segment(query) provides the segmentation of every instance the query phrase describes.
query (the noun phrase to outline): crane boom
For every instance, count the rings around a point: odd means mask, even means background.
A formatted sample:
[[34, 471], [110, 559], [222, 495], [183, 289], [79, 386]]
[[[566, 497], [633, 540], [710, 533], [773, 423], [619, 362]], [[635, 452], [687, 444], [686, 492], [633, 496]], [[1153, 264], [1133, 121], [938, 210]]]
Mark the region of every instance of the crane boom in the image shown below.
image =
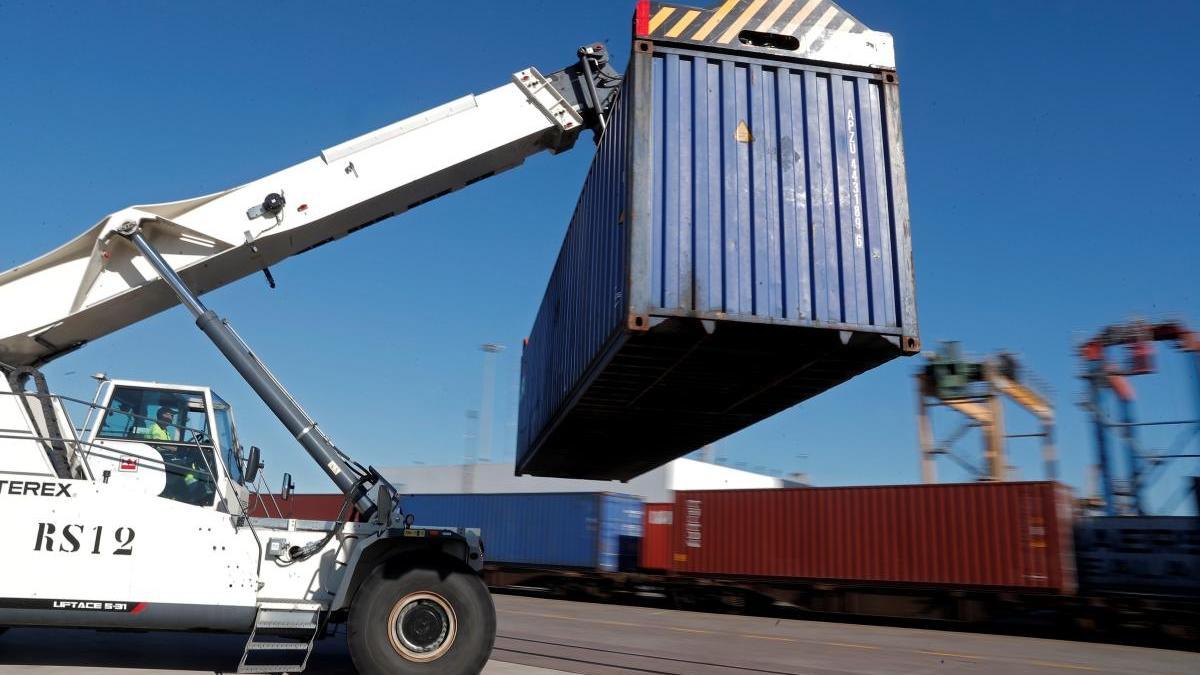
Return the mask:
[[602, 45], [581, 48], [580, 63], [545, 77], [532, 67], [518, 72], [509, 83], [482, 94], [463, 97], [330, 148], [311, 159], [246, 184], [225, 191], [181, 201], [129, 207], [105, 217], [74, 240], [41, 257], [0, 274], [0, 366], [41, 365], [84, 344], [174, 306], [178, 300], [151, 265], [125, 237], [114, 236], [123, 225], [153, 223], [145, 237], [191, 289], [201, 294], [262, 270], [286, 258], [314, 248], [513, 167], [545, 149], [555, 154], [572, 147], [584, 128], [600, 129], [621, 78], [609, 67]]

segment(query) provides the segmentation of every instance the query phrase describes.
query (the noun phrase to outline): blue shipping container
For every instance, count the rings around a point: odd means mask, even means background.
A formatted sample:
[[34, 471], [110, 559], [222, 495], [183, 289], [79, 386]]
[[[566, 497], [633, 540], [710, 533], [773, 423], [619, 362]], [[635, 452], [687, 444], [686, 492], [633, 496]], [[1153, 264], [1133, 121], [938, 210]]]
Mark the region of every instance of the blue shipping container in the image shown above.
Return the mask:
[[[759, 421], [895, 357], [920, 352], [896, 74], [892, 69], [813, 62], [829, 52], [810, 45], [851, 41], [866, 28], [826, 0], [830, 8], [815, 12], [805, 3], [752, 2], [692, 16], [684, 30], [673, 23], [671, 6], [652, 4], [648, 32], [636, 40], [617, 107], [601, 141], [523, 353], [517, 473], [586, 478], [627, 479]], [[778, 35], [758, 32], [734, 41], [741, 27], [770, 28], [771, 20], [795, 40], [797, 52]]]
[[1080, 587], [1092, 591], [1154, 592], [1181, 595], [1200, 596], [1200, 518], [1171, 516], [1123, 516], [1086, 518], [1079, 521], [1075, 529], [1075, 546]]
[[509, 565], [575, 568], [603, 571], [626, 571], [636, 568], [642, 529], [643, 503], [635, 497], [605, 493], [544, 493], [540, 494], [470, 494], [410, 495], [403, 498], [401, 504], [405, 511], [414, 515], [418, 526], [480, 528], [484, 543], [485, 562]]

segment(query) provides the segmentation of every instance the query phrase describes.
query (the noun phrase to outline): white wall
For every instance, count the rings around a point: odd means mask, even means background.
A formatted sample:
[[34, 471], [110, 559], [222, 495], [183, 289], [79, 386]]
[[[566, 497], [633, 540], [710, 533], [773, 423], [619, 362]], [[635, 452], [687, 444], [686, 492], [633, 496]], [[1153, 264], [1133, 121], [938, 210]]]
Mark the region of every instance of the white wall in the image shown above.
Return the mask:
[[782, 479], [711, 463], [682, 458], [668, 464], [670, 471], [669, 490], [703, 490], [779, 488], [783, 486]]
[[482, 493], [610, 492], [634, 495], [651, 502], [672, 502], [674, 490], [776, 488], [784, 486], [781, 479], [723, 466], [682, 458], [646, 473], [627, 482], [548, 478], [527, 476], [514, 476], [514, 464], [494, 464], [394, 467], [380, 469], [382, 474], [403, 494], [454, 494], [467, 492]]

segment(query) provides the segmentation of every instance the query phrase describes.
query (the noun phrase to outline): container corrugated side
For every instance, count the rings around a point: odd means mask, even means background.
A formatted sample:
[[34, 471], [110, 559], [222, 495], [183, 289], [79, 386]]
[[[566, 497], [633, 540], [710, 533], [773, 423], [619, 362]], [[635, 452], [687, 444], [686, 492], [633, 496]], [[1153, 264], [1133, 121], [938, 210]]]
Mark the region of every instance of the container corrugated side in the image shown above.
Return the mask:
[[473, 494], [409, 495], [402, 498], [401, 505], [407, 513], [414, 514], [416, 526], [480, 528], [485, 549], [485, 563], [546, 567], [562, 567], [617, 572], [621, 567], [621, 551], [637, 545], [624, 539], [640, 537], [641, 510], [639, 501], [632, 497], [602, 493], [543, 493], [539, 494]]
[[630, 571], [637, 568], [643, 533], [643, 520], [644, 504], [639, 498], [627, 495], [606, 494], [600, 496], [599, 556], [597, 568], [606, 571]]
[[626, 479], [779, 412], [897, 356], [919, 351], [903, 149], [895, 73], [844, 70], [755, 54], [661, 46], [637, 42], [614, 122], [603, 139], [523, 355], [517, 470], [540, 475]]
[[674, 503], [647, 503], [645, 506], [643, 532], [639, 562], [640, 568], [651, 571], [668, 571], [671, 567], [672, 528], [674, 509]]
[[303, 520], [335, 521], [340, 511], [345, 502], [345, 496], [337, 493], [325, 494], [293, 494], [286, 500], [280, 495], [265, 494], [252, 496], [249, 509], [251, 517], [284, 518]]
[[1090, 591], [1108, 591], [1200, 596], [1200, 518], [1171, 516], [1082, 518], [1076, 525], [1075, 536], [1080, 586]]
[[688, 492], [676, 493], [672, 571], [689, 575], [829, 581], [927, 587], [1012, 589], [1073, 593], [1076, 587], [1072, 541], [1073, 510], [1069, 490], [1057, 484], [1021, 482], [929, 485]]
[[518, 447], [528, 447], [537, 442], [537, 436], [554, 423], [553, 417], [597, 365], [597, 356], [610, 351], [618, 339], [626, 310], [624, 296], [627, 273], [627, 232], [621, 225], [626, 207], [627, 145], [625, 138], [629, 113], [629, 96], [620, 94], [605, 136], [594, 158], [545, 293], [522, 354], [518, 430]]
[[659, 48], [653, 56], [653, 134], [650, 148], [655, 182], [648, 278], [634, 280], [635, 311], [657, 316], [674, 314], [742, 321], [757, 321], [902, 333], [901, 327], [916, 323], [913, 298], [899, 289], [911, 287], [906, 215], [900, 211], [892, 181], [899, 172], [887, 123], [888, 86], [880, 76], [751, 59], [733, 59], [716, 54]]

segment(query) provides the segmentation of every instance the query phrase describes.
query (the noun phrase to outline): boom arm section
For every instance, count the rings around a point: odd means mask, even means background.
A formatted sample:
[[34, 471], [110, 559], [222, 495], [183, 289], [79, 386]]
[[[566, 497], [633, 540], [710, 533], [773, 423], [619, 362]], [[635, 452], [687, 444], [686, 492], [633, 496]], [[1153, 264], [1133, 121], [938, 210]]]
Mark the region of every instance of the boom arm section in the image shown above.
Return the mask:
[[231, 190], [183, 201], [130, 207], [108, 216], [73, 241], [29, 263], [0, 274], [0, 365], [41, 365], [88, 342], [167, 309], [179, 301], [145, 258], [116, 232], [127, 223], [156, 223], [145, 231], [150, 243], [190, 288], [201, 294], [262, 270], [286, 258], [314, 248], [523, 163], [526, 158], [545, 150], [555, 153], [571, 148], [584, 128], [601, 129], [620, 82], [599, 45], [580, 49], [580, 63], [544, 78], [534, 67], [518, 72], [509, 83], [480, 95], [469, 95], [322, 151], [317, 157]]

